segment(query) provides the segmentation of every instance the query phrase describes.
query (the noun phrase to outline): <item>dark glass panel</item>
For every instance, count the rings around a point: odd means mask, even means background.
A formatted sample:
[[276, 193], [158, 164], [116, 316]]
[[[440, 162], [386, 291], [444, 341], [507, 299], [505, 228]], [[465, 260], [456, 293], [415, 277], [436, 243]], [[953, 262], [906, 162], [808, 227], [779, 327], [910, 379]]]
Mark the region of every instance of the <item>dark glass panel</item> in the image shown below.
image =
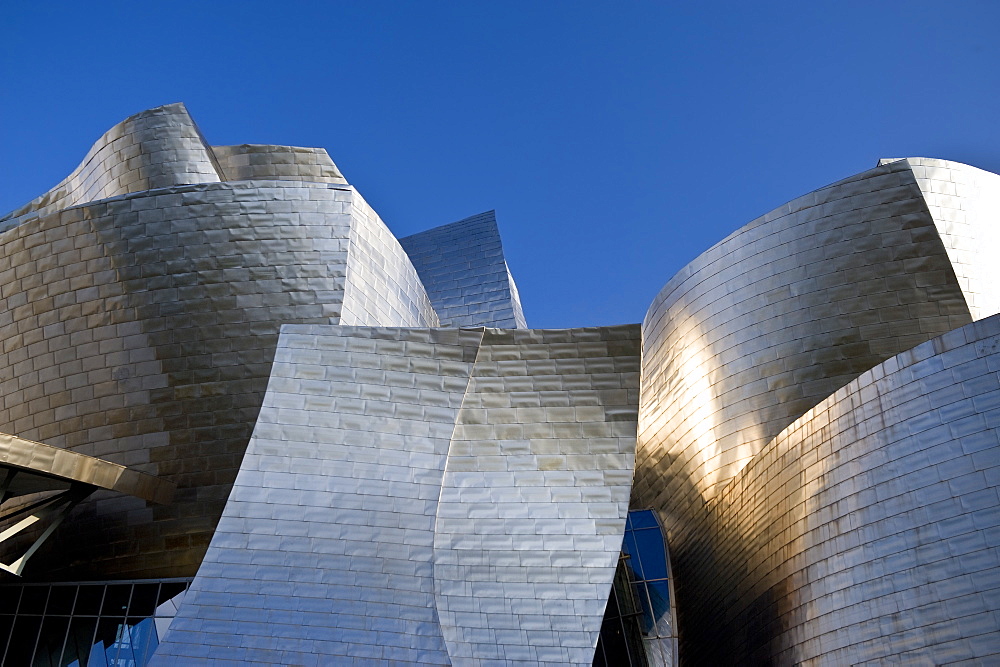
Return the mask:
[[89, 664], [89, 657], [94, 639], [95, 627], [98, 620], [94, 617], [73, 617], [67, 638], [62, 659], [63, 665], [69, 665], [73, 663], [85, 666]]
[[647, 662], [638, 624], [642, 614], [638, 611], [629, 577], [625, 557], [619, 560], [602, 624], [598, 650], [595, 654], [594, 664], [612, 667], [626, 666], [637, 667], [647, 667]]
[[20, 605], [18, 609], [18, 615], [29, 614], [43, 614], [45, 607], [49, 591], [49, 586], [25, 586], [22, 593]]
[[607, 660], [604, 654], [603, 642], [603, 638], [605, 631], [603, 624], [602, 629], [598, 639], [593, 664], [592, 662], [593, 667], [609, 667]]
[[147, 664], [152, 657], [158, 646], [159, 642], [159, 636], [155, 619], [147, 619], [145, 622], [149, 623], [148, 639], [146, 643], [142, 654], [139, 654], [142, 660], [141, 665]]
[[2, 658], [6, 649], [9, 638], [11, 629], [14, 623], [14, 616], [10, 615], [0, 615], [0, 662], [2, 662]]
[[651, 639], [644, 643], [650, 663], [654, 665], [668, 665], [673, 663], [667, 662], [662, 651], [663, 643], [663, 639]]
[[652, 632], [654, 625], [651, 606], [646, 593], [646, 586], [642, 583], [636, 583], [633, 588], [634, 594], [642, 611], [641, 626], [642, 634], [647, 637]]
[[78, 592], [76, 604], [74, 610], [74, 615], [98, 615], [100, 611], [105, 587], [104, 585], [81, 585]]
[[670, 609], [668, 581], [656, 581], [646, 583], [651, 603], [653, 619], [659, 626], [661, 619], [669, 618]]
[[152, 616], [157, 605], [158, 588], [159, 584], [136, 584], [133, 589], [131, 601], [129, 607], [129, 615], [137, 617], [147, 617]]
[[59, 667], [59, 660], [63, 650], [70, 619], [65, 616], [56, 616], [52, 617], [46, 616], [43, 622], [38, 644], [35, 650], [34, 660], [31, 664], [35, 667]]
[[26, 666], [31, 664], [31, 659], [39, 633], [42, 618], [38, 616], [18, 616], [16, 620], [4, 662], [4, 665], [15, 665]]
[[638, 556], [639, 550], [635, 540], [635, 532], [631, 531], [626, 531], [623, 544], [623, 550], [629, 557], [626, 561], [627, 566], [631, 569], [632, 578], [636, 580], [640, 580], [644, 579], [643, 574], [642, 564]]
[[629, 518], [633, 529], [652, 528], [659, 528], [659, 525], [653, 510], [638, 510], [636, 511], [629, 512]]
[[131, 666], [136, 664], [135, 647], [134, 642], [138, 640], [144, 643], [148, 637], [141, 632], [135, 632], [131, 624], [140, 619], [132, 619], [127, 623], [123, 623], [118, 626], [114, 642], [107, 646], [106, 654], [109, 665], [127, 665]]
[[16, 613], [21, 594], [23, 587], [19, 586], [5, 586], [0, 589], [0, 614], [12, 614]]
[[642, 569], [642, 578], [647, 580], [667, 578], [667, 571], [662, 533], [657, 529], [636, 531], [632, 534], [637, 547]]
[[56, 615], [68, 615], [72, 614], [78, 586], [74, 585], [53, 585], [50, 592], [49, 597], [48, 604], [45, 612], [47, 616]]
[[101, 613], [102, 616], [106, 616], [119, 617], [123, 620], [126, 614], [132, 588], [131, 584], [118, 585], [112, 584], [107, 586]]
[[602, 625], [600, 636], [602, 658], [609, 665], [631, 665], [628, 648], [620, 617], [614, 617], [606, 617]]

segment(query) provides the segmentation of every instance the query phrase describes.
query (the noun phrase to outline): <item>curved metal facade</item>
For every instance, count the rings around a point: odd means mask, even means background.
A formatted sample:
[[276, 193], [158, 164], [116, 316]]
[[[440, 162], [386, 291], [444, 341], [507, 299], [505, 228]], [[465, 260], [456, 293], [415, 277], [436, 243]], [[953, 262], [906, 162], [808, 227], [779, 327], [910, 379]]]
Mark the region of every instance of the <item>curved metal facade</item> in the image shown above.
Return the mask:
[[[140, 471], [178, 489], [170, 502], [153, 508], [112, 483], [83, 502], [23, 572], [39, 580], [195, 577], [169, 633], [158, 633], [158, 664], [390, 662], [417, 664], [589, 664], [604, 620], [610, 631], [598, 657], [605, 662], [759, 664], [991, 661], [1000, 656], [1000, 302], [1000, 176], [953, 162], [922, 158], [897, 159], [794, 200], [736, 231], [679, 272], [657, 296], [640, 326], [528, 331], [491, 211], [398, 241], [322, 149], [247, 145], [210, 147], [181, 104], [133, 115], [104, 134], [78, 169], [51, 191], [0, 220], [0, 434], [47, 443], [23, 448], [74, 483], [83, 455], [104, 459], [102, 471]], [[19, 629], [50, 627], [42, 591], [73, 588], [21, 585], [14, 609], [0, 600], [0, 649], [16, 656], [55, 652], [71, 627], [87, 635], [72, 656], [118, 655], [144, 621], [110, 608], [95, 615], [71, 606], [51, 615], [63, 634], [46, 638]], [[21, 485], [19, 502], [38, 505], [37, 488]], [[51, 529], [22, 523], [24, 541]], [[86, 629], [105, 613], [121, 625]], [[632, 507], [633, 529], [622, 551], [626, 512]], [[0, 538], [13, 536], [11, 515], [3, 514]], [[22, 544], [7, 540], [0, 563]]]
[[713, 564], [714, 578], [702, 578], [687, 599], [690, 617], [714, 617], [713, 627], [689, 625], [683, 631], [690, 661], [717, 665], [741, 656], [783, 664], [988, 664], [1000, 652], [1000, 436], [1000, 315], [957, 329], [889, 359], [832, 394], [777, 435], [725, 489], [692, 529], [708, 536], [689, 556]]
[[213, 154], [204, 143], [198, 129], [183, 104], [178, 103], [144, 111], [132, 116], [111, 128], [96, 142], [82, 162], [69, 176], [48, 192], [0, 219], [0, 231], [10, 226], [10, 219], [33, 213], [39, 215], [93, 201], [152, 189], [180, 185], [221, 181]]
[[507, 328], [527, 328], [517, 289], [506, 263], [494, 211], [490, 211], [400, 239], [401, 244], [413, 262], [441, 319], [442, 326], [467, 326], [488, 320], [493, 322], [495, 326]]
[[590, 329], [507, 331], [492, 329], [394, 329], [304, 326], [284, 327], [265, 401], [244, 464], [204, 562], [153, 664], [311, 664], [333, 662], [413, 664], [591, 664], [620, 550], [634, 461], [640, 329], [638, 325]]
[[[710, 664], [727, 656], [760, 657], [772, 654], [758, 644], [734, 645], [734, 627], [718, 623], [735, 611], [716, 582], [729, 576], [720, 559], [728, 552], [746, 555], [761, 547], [754, 537], [736, 530], [724, 533], [711, 519], [760, 497], [728, 490], [751, 469], [763, 476], [773, 471], [756, 467], [773, 437], [841, 387], [892, 356], [989, 313], [996, 303], [997, 286], [990, 283], [992, 226], [1000, 214], [992, 189], [999, 178], [964, 166], [933, 160], [894, 160], [793, 201], [740, 229], [679, 272], [658, 295], [644, 321], [643, 375], [634, 506], [656, 508], [664, 520], [676, 573], [681, 653], [688, 660]], [[778, 519], [786, 508], [755, 507], [764, 520]], [[769, 619], [750, 618], [746, 630]]]
[[[85, 503], [76, 518], [53, 538], [56, 547], [37, 557], [52, 572], [68, 568], [74, 575], [187, 576], [193, 574], [204, 553], [237, 472], [263, 396], [281, 323], [329, 323], [437, 326], [437, 316], [410, 260], [381, 220], [351, 186], [277, 181], [243, 181], [180, 185], [135, 193], [61, 210], [41, 209], [10, 219], [0, 243], [0, 319], [0, 430], [129, 466], [174, 481], [179, 488], [173, 505], [149, 511], [142, 502], [110, 497]], [[176, 105], [136, 116], [106, 135], [95, 150], [99, 156], [112, 137], [151, 119], [184, 129], [185, 138], [200, 141], [186, 113]], [[190, 170], [174, 173], [174, 181], [188, 179]]]
[[288, 180], [315, 183], [347, 184], [346, 180], [335, 165], [325, 149], [274, 145], [263, 145], [244, 144], [231, 146], [212, 146], [211, 150], [223, 180]]

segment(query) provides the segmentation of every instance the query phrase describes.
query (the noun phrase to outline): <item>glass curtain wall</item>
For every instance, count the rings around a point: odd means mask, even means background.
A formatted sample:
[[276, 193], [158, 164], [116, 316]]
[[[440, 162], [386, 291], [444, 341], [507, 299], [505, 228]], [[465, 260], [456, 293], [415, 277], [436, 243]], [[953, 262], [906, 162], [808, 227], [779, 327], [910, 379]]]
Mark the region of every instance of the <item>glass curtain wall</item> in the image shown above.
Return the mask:
[[628, 665], [632, 667], [644, 667], [648, 665], [675, 665], [677, 655], [672, 586], [668, 550], [660, 523], [652, 510], [629, 511], [623, 543], [622, 555], [613, 585], [595, 657], [595, 666]]
[[168, 579], [96, 583], [15, 584], [0, 585], [0, 664], [13, 666], [74, 667], [141, 667], [146, 665], [164, 634], [191, 579]]

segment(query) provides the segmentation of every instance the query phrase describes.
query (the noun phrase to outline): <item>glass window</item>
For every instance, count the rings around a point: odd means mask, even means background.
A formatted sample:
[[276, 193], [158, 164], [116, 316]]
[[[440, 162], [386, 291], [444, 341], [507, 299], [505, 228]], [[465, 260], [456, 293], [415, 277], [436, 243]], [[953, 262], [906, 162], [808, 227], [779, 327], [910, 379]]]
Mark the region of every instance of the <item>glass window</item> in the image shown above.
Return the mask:
[[22, 590], [21, 586], [13, 589], [5, 590], [0, 595], [0, 614], [16, 614]]
[[132, 589], [132, 585], [112, 585], [107, 587], [101, 612], [101, 616], [118, 616], [123, 617], [126, 615], [129, 601]]
[[32, 667], [42, 666], [47, 667], [59, 667], [70, 618], [66, 616], [46, 616], [42, 625]]
[[97, 617], [74, 617], [71, 621], [70, 629], [66, 639], [62, 662], [63, 665], [89, 665], [89, 658], [94, 639], [97, 622]]
[[22, 584], [0, 585], [0, 599], [6, 603], [0, 607], [0, 664], [54, 667], [90, 667], [107, 665], [141, 667], [148, 663], [191, 580], [172, 579], [163, 581], [115, 582], [40, 585]]
[[24, 587], [21, 597], [21, 601], [18, 610], [18, 615], [33, 614], [42, 615], [44, 612], [49, 590], [49, 586], [41, 586], [29, 585]]
[[3, 664], [18, 665], [30, 665], [42, 620], [40, 616], [18, 616], [15, 622], [10, 643], [7, 649]]
[[72, 615], [76, 596], [79, 586], [73, 585], [55, 585], [50, 590], [46, 612], [46, 616], [59, 615], [67, 616]]
[[628, 665], [632, 666], [652, 664], [673, 664], [674, 650], [673, 612], [671, 607], [669, 558], [665, 539], [656, 514], [651, 510], [629, 511], [623, 538], [622, 555], [612, 588], [595, 656], [595, 665]]
[[660, 527], [656, 517], [652, 510], [638, 510], [629, 512], [629, 522], [632, 529], [653, 528], [659, 529]]
[[623, 551], [628, 557], [627, 561], [635, 588], [635, 592], [643, 612], [643, 634], [648, 637], [661, 637], [663, 629], [671, 626], [671, 611], [669, 589], [669, 569], [666, 544], [655, 513], [649, 509], [629, 512], [629, 520], [623, 542]]
[[100, 611], [104, 595], [105, 586], [101, 585], [88, 585], [79, 587], [76, 604], [74, 610], [74, 615], [98, 615]]
[[667, 579], [667, 571], [664, 541], [659, 529], [646, 529], [633, 531], [635, 548], [637, 549], [636, 558], [642, 562], [642, 579]]

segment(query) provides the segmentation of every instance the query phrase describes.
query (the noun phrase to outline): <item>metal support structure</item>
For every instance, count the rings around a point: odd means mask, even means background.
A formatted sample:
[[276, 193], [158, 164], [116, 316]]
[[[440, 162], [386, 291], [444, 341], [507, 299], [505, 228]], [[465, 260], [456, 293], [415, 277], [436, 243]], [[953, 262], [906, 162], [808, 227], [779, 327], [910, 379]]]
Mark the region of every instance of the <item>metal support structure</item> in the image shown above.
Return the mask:
[[[0, 533], [0, 544], [20, 533], [29, 527], [40, 522], [49, 521], [48, 525], [20, 557], [8, 564], [0, 562], [0, 569], [20, 577], [28, 560], [51, 535], [74, 507], [92, 493], [97, 487], [90, 485], [75, 483], [69, 489], [6, 513], [0, 507], [0, 522], [5, 522], [23, 514], [29, 515]], [[0, 485], [0, 491], [4, 491], [17, 471], [9, 470]]]

